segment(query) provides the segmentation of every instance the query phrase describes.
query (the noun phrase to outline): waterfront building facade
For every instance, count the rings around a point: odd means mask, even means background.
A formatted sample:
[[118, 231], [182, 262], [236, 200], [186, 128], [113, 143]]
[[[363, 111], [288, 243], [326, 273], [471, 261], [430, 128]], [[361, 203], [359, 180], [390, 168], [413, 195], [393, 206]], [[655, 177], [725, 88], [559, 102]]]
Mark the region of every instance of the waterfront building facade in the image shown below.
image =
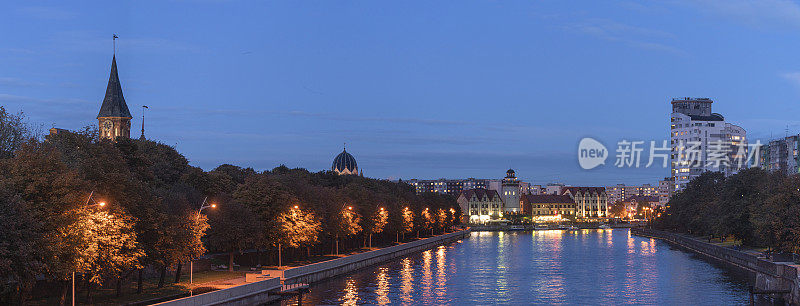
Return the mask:
[[503, 213], [503, 201], [497, 191], [485, 189], [471, 189], [462, 191], [457, 197], [457, 201], [463, 213], [462, 221], [470, 223], [483, 223], [493, 219], [502, 217]]
[[[721, 114], [711, 112], [713, 100], [706, 98], [682, 98], [671, 100], [672, 108], [670, 132], [670, 168], [675, 190], [682, 190], [688, 182], [706, 171], [719, 171], [729, 175], [733, 174], [747, 167], [747, 142], [745, 129], [727, 122]], [[718, 152], [719, 157], [710, 158], [709, 154], [712, 150]], [[714, 160], [723, 160], [718, 163]]]
[[503, 212], [520, 212], [521, 210], [519, 205], [520, 201], [519, 201], [521, 193], [520, 185], [520, 181], [516, 177], [514, 169], [508, 169], [506, 173], [506, 177], [502, 181], [500, 192], [504, 204], [503, 207]]
[[538, 195], [523, 195], [520, 199], [520, 205], [524, 214], [534, 217], [543, 216], [572, 216], [576, 215], [576, 205], [572, 197], [565, 195], [540, 194]]
[[608, 198], [604, 187], [565, 187], [561, 190], [563, 195], [568, 195], [572, 198], [576, 205], [576, 216], [583, 218], [608, 218]]
[[759, 166], [768, 171], [773, 172], [779, 172], [788, 175], [796, 174], [800, 173], [800, 155], [797, 154], [800, 150], [800, 135], [794, 135], [779, 139], [773, 140], [760, 146], [760, 155]]

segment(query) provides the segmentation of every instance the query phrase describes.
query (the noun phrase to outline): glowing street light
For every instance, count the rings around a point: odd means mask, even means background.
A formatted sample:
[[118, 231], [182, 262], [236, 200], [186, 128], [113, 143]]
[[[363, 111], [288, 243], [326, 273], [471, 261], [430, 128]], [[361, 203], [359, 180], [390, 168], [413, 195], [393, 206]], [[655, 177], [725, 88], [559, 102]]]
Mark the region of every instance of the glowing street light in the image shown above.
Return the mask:
[[[101, 208], [105, 206], [107, 204], [104, 202], [96, 202], [93, 196], [95, 191], [91, 191], [91, 192], [85, 204], [84, 203], [84, 207], [89, 208], [87, 207], [97, 206]], [[74, 306], [75, 304], [75, 271], [73, 271], [72, 274], [72, 305]], [[91, 204], [88, 203], [93, 202], [94, 204], [89, 205]]]
[[[203, 201], [197, 213], [196, 220], [197, 223], [199, 220], [200, 215], [203, 210], [203, 209], [210, 208], [216, 208], [217, 205], [215, 203], [209, 204], [208, 205], [207, 199], [208, 197], [206, 196]], [[193, 284], [193, 258], [190, 258], [190, 284]]]

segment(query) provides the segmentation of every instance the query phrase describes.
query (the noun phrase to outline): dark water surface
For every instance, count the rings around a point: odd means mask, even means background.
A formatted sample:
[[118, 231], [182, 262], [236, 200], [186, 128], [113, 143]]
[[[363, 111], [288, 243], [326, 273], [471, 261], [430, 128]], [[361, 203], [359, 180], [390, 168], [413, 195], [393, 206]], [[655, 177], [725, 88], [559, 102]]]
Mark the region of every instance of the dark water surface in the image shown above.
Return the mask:
[[[641, 305], [745, 305], [749, 303], [746, 283], [734, 278], [722, 270], [688, 253], [672, 248], [662, 241], [629, 235], [628, 229], [605, 230], [501, 232], [476, 232], [462, 241], [312, 285], [311, 292], [303, 297], [304, 304], [372, 304], [526, 305], [530, 304], [603, 305], [636, 304]], [[295, 300], [283, 303], [296, 304]]]

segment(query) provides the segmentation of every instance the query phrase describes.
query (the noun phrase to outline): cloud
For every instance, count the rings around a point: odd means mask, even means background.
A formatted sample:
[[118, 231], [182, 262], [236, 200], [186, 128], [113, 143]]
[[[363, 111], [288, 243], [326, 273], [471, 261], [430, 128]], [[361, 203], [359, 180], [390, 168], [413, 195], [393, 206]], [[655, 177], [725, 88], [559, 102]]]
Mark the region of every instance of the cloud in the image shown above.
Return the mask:
[[784, 27], [789, 24], [795, 27], [800, 26], [800, 3], [790, 0], [696, 0], [682, 3], [688, 3], [702, 10], [707, 12], [730, 17], [737, 21], [757, 27], [770, 26]]
[[39, 19], [52, 20], [66, 20], [74, 18], [78, 15], [75, 12], [56, 7], [34, 6], [29, 7], [24, 7], [17, 10], [18, 13], [31, 17]]
[[31, 104], [61, 104], [65, 105], [74, 104], [87, 104], [91, 102], [81, 99], [66, 98], [52, 99], [37, 98], [31, 97], [0, 93], [0, 102], [7, 103], [13, 103], [30, 105]]
[[800, 72], [789, 72], [787, 73], [782, 73], [780, 76], [794, 84], [798, 86], [800, 86]]
[[[188, 52], [197, 53], [204, 52], [204, 48], [185, 42], [172, 39], [168, 39], [157, 37], [138, 37], [117, 33], [120, 37], [116, 41], [117, 50], [118, 54], [121, 50], [132, 50], [136, 53], [165, 54], [184, 53]], [[95, 52], [99, 50], [110, 51], [111, 35], [107, 33], [80, 31], [62, 31], [53, 35], [51, 39], [54, 44], [59, 48], [73, 51], [86, 52]]]
[[611, 42], [621, 43], [636, 48], [659, 51], [683, 55], [687, 53], [676, 47], [669, 45], [666, 41], [675, 40], [676, 36], [668, 32], [623, 24], [614, 21], [602, 19], [594, 19], [578, 23], [573, 23], [565, 26], [566, 29], [572, 31], [588, 35]]
[[17, 87], [21, 87], [40, 86], [44, 85], [43, 83], [39, 82], [34, 82], [23, 80], [18, 78], [10, 77], [0, 77], [0, 86]]

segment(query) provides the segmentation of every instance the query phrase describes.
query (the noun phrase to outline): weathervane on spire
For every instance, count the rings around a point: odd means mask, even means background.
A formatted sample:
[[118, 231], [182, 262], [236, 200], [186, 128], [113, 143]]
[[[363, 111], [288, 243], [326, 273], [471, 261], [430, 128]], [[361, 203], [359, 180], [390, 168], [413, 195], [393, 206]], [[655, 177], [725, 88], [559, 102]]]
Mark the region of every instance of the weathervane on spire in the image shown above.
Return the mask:
[[113, 35], [112, 41], [113, 47], [113, 53], [115, 56], [116, 49], [115, 42], [118, 37], [117, 34], [113, 33], [115, 34], [111, 34]]

